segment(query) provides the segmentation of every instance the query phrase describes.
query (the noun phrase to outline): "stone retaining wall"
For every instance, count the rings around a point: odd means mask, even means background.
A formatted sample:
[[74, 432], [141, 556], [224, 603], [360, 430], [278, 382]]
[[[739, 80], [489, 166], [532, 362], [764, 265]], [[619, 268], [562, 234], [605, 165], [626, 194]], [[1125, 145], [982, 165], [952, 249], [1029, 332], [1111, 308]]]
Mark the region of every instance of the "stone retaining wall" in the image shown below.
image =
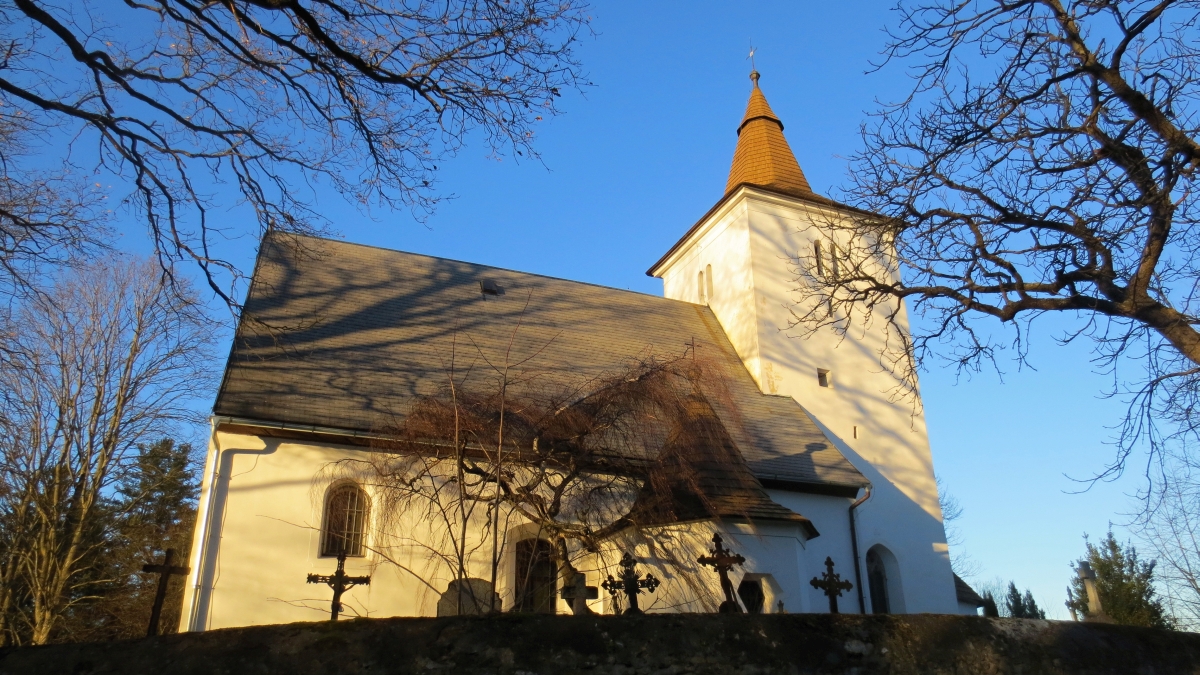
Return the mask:
[[638, 617], [505, 615], [496, 618], [378, 619], [292, 624], [211, 631], [124, 642], [33, 647], [0, 651], [0, 675], [95, 675], [117, 673], [126, 675], [263, 674], [313, 675], [460, 674], [502, 673], [515, 675], [585, 673], [596, 675], [744, 673], [748, 674], [1031, 675], [1044, 673], [1058, 675], [1200, 675], [1200, 635], [1107, 625], [935, 615], [885, 616], [831, 615], [654, 615]]

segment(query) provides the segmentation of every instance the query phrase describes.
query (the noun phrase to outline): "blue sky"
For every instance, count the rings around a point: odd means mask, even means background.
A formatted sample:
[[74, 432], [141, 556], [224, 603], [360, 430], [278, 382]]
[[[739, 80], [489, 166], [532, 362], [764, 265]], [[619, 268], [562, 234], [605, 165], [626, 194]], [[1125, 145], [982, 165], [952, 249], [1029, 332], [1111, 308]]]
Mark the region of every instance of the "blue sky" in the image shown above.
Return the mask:
[[[902, 67], [865, 74], [886, 40], [881, 28], [895, 20], [886, 3], [750, 2], [599, 2], [594, 11], [596, 37], [585, 37], [578, 52], [596, 87], [564, 99], [565, 116], [546, 122], [537, 142], [545, 163], [488, 159], [486, 149], [477, 143], [442, 165], [441, 189], [456, 196], [423, 225], [404, 212], [364, 214], [332, 193], [321, 194], [319, 207], [346, 240], [660, 294], [661, 283], [643, 272], [721, 196], [749, 89], [747, 51], [753, 38], [763, 88], [814, 190], [833, 196], [846, 179], [846, 157], [859, 148], [858, 127], [877, 100], [901, 96], [909, 85]], [[1082, 554], [1084, 532], [1096, 538], [1135, 505], [1127, 496], [1139, 487], [1136, 474], [1074, 495], [1082, 487], [1067, 476], [1084, 477], [1102, 469], [1115, 452], [1106, 442], [1124, 410], [1120, 402], [1098, 398], [1108, 380], [1092, 371], [1086, 346], [1058, 347], [1049, 338], [1068, 324], [1048, 324], [1030, 352], [1034, 369], [1007, 366], [1004, 378], [989, 372], [964, 382], [937, 368], [923, 375], [922, 384], [936, 470], [966, 512], [959, 523], [965, 549], [981, 568], [980, 582], [1002, 576], [1030, 589], [1052, 617], [1068, 618], [1063, 604], [1071, 560]], [[247, 238], [229, 244], [231, 256], [249, 270], [255, 242]], [[224, 216], [234, 228], [252, 228], [245, 215], [233, 207]]]

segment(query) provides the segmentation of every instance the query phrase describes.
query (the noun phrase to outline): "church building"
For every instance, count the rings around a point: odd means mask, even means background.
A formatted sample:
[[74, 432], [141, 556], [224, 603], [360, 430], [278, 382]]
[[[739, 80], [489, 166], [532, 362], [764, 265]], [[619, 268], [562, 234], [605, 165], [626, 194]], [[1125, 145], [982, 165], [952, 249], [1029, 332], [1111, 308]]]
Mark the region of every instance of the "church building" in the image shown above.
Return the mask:
[[[748, 612], [827, 612], [829, 600], [812, 582], [826, 571], [826, 559], [852, 587], [838, 599], [841, 613], [975, 613], [980, 598], [952, 573], [924, 417], [910, 402], [889, 400], [896, 382], [877, 362], [885, 334], [870, 327], [843, 338], [831, 331], [798, 337], [787, 330], [799, 285], [792, 256], [823, 244], [821, 224], [849, 216], [854, 210], [812, 191], [753, 72], [753, 84], [724, 193], [646, 273], [663, 280], [663, 297], [434, 257], [310, 237], [270, 234], [264, 239], [214, 409], [180, 631], [328, 619], [332, 592], [308, 576], [332, 574], [342, 556], [346, 574], [371, 578], [342, 596], [343, 616], [432, 616], [459, 611], [445, 603], [457, 578], [443, 551], [419, 534], [435, 527], [428, 513], [403, 513], [372, 480], [338, 467], [369, 464], [392, 428], [421, 399], [445, 388], [448, 372], [518, 361], [552, 378], [598, 378], [629, 359], [650, 354], [698, 354], [725, 374], [721, 401], [700, 401], [689, 413], [735, 460], [698, 470], [693, 481], [707, 507], [655, 525], [684, 543], [673, 568], [653, 536], [613, 535], [610, 550], [584, 552], [574, 563], [591, 612], [614, 613], [621, 599], [601, 589], [621, 553], [630, 553], [662, 586], [639, 597], [646, 612], [714, 611], [724, 592], [715, 572], [693, 562], [709, 552], [714, 533], [745, 561], [728, 572], [740, 610]], [[532, 576], [520, 573], [548, 547], [531, 523], [512, 517], [494, 521], [504, 552], [468, 575], [472, 584], [486, 579], [500, 611], [578, 612], [553, 565]], [[712, 449], [681, 449], [703, 465]]]

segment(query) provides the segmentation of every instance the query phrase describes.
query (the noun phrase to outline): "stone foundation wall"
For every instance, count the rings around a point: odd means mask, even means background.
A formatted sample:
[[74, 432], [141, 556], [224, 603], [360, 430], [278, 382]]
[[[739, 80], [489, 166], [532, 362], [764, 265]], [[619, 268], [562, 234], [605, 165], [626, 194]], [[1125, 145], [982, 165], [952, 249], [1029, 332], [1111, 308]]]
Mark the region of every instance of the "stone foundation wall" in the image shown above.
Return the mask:
[[834, 615], [654, 615], [637, 617], [504, 615], [496, 618], [382, 619], [293, 624], [210, 631], [125, 642], [20, 648], [0, 651], [0, 675], [101, 675], [285, 674], [292, 675], [498, 673], [517, 675], [579, 673], [596, 675], [745, 673], [750, 674], [1027, 675], [1042, 674], [1200, 675], [1200, 635], [1107, 625], [936, 615], [882, 616]]

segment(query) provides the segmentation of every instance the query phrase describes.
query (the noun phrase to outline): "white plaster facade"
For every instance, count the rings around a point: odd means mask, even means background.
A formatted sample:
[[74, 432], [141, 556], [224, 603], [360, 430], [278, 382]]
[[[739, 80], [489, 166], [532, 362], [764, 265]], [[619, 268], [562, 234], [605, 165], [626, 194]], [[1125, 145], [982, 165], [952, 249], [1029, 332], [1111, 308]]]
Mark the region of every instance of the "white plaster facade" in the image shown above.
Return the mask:
[[[812, 250], [814, 238], [829, 236], [819, 224], [842, 216], [834, 208], [743, 185], [719, 204], [650, 272], [663, 279], [665, 297], [709, 305], [763, 393], [793, 397], [873, 486], [870, 498], [857, 509], [860, 563], [870, 548], [883, 545], [892, 555], [896, 569], [889, 577], [894, 611], [955, 613], [961, 611], [956, 597], [924, 416], [907, 401], [888, 400], [896, 381], [880, 367], [878, 354], [884, 338], [879, 326], [866, 325], [844, 339], [830, 329], [801, 339], [789, 330], [790, 308], [796, 304], [798, 283], [792, 261], [800, 251]], [[813, 519], [827, 542], [830, 550], [848, 554], [848, 527], [831, 527], [813, 515], [828, 509], [845, 511], [846, 504], [831, 507], [829, 498], [776, 491], [771, 496], [779, 503]], [[827, 387], [820, 384], [819, 371], [825, 371]], [[836, 543], [846, 529], [845, 547]], [[703, 296], [699, 279], [706, 274]]]
[[[813, 224], [833, 215], [826, 207], [743, 187], [708, 216], [654, 271], [663, 278], [666, 297], [710, 305], [763, 394], [793, 397], [873, 486], [870, 497], [857, 508], [860, 576], [855, 577], [849, 515], [852, 499], [780, 489], [768, 490], [773, 501], [809, 518], [821, 535], [808, 541], [798, 526], [770, 523], [721, 525], [720, 530], [748, 562], [733, 574], [735, 586], [745, 574], [762, 580], [768, 612], [827, 612], [827, 599], [807, 581], [823, 572], [824, 558], [833, 557], [843, 578], [867, 587], [866, 552], [884, 546], [892, 612], [974, 613], [957, 602], [923, 417], [908, 404], [888, 401], [889, 376], [881, 372], [875, 357], [879, 337], [866, 330], [858, 339], [840, 339], [831, 333], [796, 339], [786, 331], [796, 283], [787, 260], [820, 233]], [[235, 425], [242, 421], [214, 417], [181, 627], [181, 631], [321, 619], [328, 610], [329, 589], [304, 583], [307, 573], [330, 574], [335, 560], [317, 554], [325, 483], [318, 479], [325, 467], [367, 451], [338, 443], [316, 430], [303, 439], [272, 438]], [[348, 574], [372, 574], [372, 585], [351, 590], [344, 599], [351, 616], [434, 616], [439, 593], [448, 581], [419, 549], [369, 543], [374, 552], [347, 561]], [[650, 611], [708, 610], [719, 592], [713, 572], [693, 568], [692, 573], [711, 586], [712, 596], [700, 600], [676, 570], [655, 564], [656, 550], [643, 540], [614, 542], [614, 552], [575, 563], [594, 586], [612, 570], [617, 548], [632, 548], [665, 583], [659, 592], [642, 600]], [[704, 552], [715, 523], [680, 524], [679, 557], [693, 560]], [[499, 577], [499, 592], [507, 607], [513, 601], [511, 546]], [[858, 612], [858, 587], [839, 600], [842, 612]], [[591, 607], [604, 612], [609, 606], [604, 593]], [[819, 385], [817, 369], [828, 371], [827, 387]], [[861, 589], [867, 611], [871, 611], [868, 588]], [[513, 538], [520, 538], [520, 525], [508, 530]]]

